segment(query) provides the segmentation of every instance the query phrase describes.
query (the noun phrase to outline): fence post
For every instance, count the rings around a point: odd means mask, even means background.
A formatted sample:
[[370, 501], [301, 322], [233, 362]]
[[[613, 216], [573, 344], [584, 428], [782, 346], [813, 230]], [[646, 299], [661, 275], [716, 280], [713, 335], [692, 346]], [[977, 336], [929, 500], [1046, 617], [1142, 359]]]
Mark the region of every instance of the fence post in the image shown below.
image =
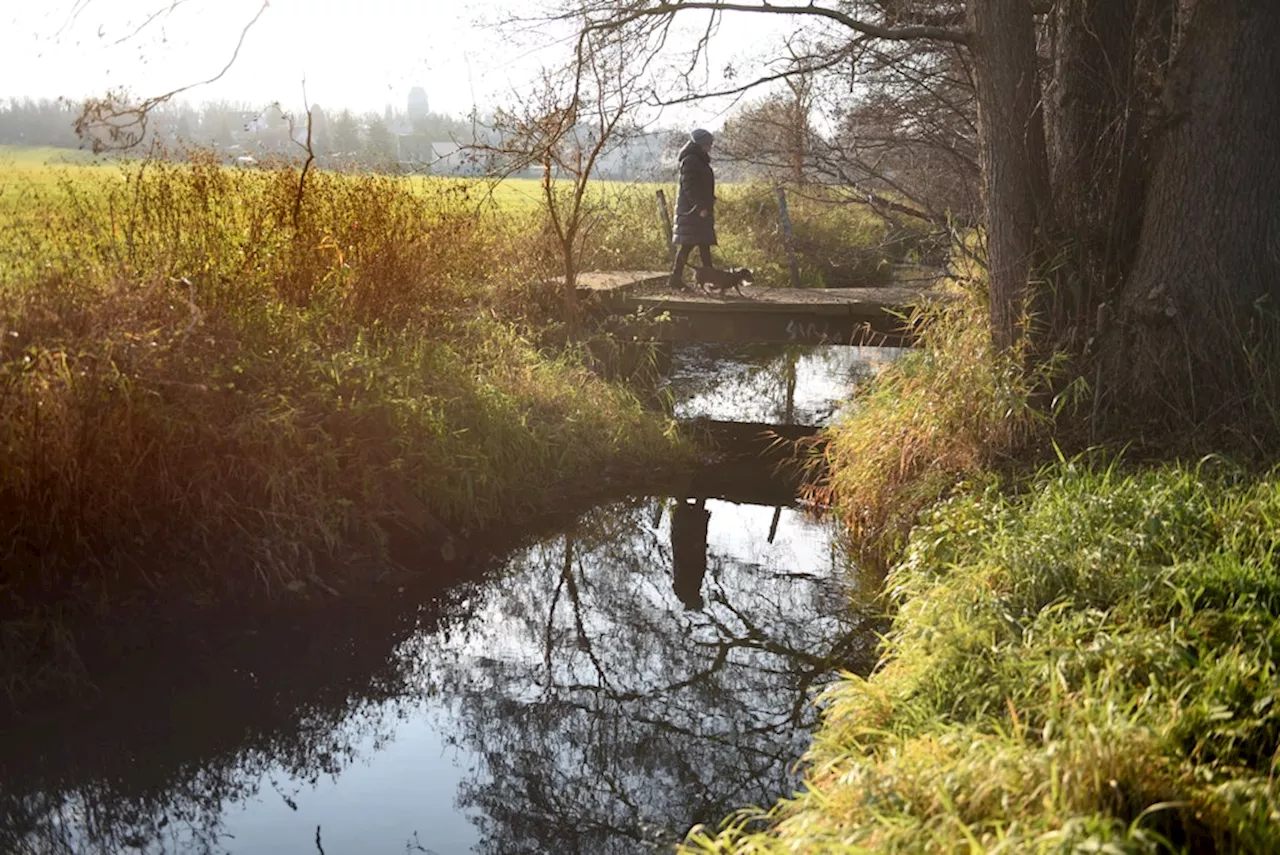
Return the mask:
[[791, 221], [789, 215], [785, 192], [783, 186], [777, 186], [776, 192], [780, 213], [780, 220], [782, 225], [784, 241], [788, 256], [792, 287], [801, 288], [801, 283], [797, 259], [794, 247]]
[[657, 206], [660, 220], [663, 230], [669, 257], [674, 253], [673, 240], [673, 229], [667, 204], [665, 194], [663, 188], [656, 191]]

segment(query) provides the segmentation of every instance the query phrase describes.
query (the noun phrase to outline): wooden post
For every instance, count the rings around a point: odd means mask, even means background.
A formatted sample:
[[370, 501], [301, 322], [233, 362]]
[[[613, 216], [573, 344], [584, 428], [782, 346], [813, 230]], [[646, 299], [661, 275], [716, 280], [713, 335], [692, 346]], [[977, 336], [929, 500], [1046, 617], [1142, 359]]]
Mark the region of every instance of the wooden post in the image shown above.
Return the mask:
[[778, 186], [776, 190], [780, 213], [780, 219], [782, 226], [785, 246], [787, 250], [792, 284], [793, 288], [801, 288], [801, 283], [797, 259], [794, 247], [791, 221], [790, 220], [784, 187]]
[[673, 238], [673, 228], [665, 196], [664, 190], [658, 189], [656, 192], [657, 206], [669, 255], [674, 253]]
[[[793, 425], [795, 417], [795, 397], [797, 382], [797, 368], [798, 358], [794, 348], [788, 348], [787, 355], [786, 396], [784, 419], [783, 424]], [[783, 507], [778, 505], [773, 516], [767, 542], [772, 545], [775, 539]], [[785, 206], [782, 210], [785, 212]]]

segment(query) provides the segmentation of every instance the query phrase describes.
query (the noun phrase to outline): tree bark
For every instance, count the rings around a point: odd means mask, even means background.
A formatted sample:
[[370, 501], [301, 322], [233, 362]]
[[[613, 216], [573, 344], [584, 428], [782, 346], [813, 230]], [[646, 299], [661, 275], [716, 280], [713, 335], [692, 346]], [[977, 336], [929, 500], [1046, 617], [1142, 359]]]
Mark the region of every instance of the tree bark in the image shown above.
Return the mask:
[[1028, 331], [1023, 325], [1024, 311], [1030, 309], [1033, 315], [1043, 307], [1029, 305], [1029, 282], [1048, 231], [1050, 188], [1032, 8], [1026, 0], [972, 0], [970, 7], [982, 158], [984, 204], [986, 208], [992, 342], [998, 350], [1008, 350]]
[[[1054, 12], [1055, 45], [1052, 82], [1048, 85], [1049, 143], [1057, 224], [1068, 239], [1064, 249], [1067, 274], [1053, 302], [1052, 321], [1056, 334], [1067, 336], [1089, 318], [1098, 302], [1111, 293], [1130, 266], [1140, 226], [1144, 185], [1142, 119], [1145, 113], [1135, 81], [1140, 8], [1151, 0], [1060, 0]], [[1169, 6], [1176, 0], [1155, 0]]]
[[567, 238], [562, 239], [562, 254], [564, 281], [564, 290], [563, 294], [565, 322], [570, 339], [576, 338], [579, 321], [579, 305], [577, 289], [577, 260], [574, 251], [575, 247], [576, 235], [571, 233]]
[[[1273, 0], [1198, 0], [1168, 77], [1163, 134], [1159, 142], [1133, 271], [1121, 294], [1117, 323], [1106, 339], [1103, 355], [1104, 411], [1126, 417], [1156, 417], [1193, 427], [1244, 417], [1255, 403], [1270, 407], [1280, 389], [1280, 364], [1258, 364], [1263, 353], [1277, 363], [1276, 314], [1280, 309], [1280, 46], [1280, 4]], [[1268, 379], [1277, 385], [1268, 391], [1259, 385]]]

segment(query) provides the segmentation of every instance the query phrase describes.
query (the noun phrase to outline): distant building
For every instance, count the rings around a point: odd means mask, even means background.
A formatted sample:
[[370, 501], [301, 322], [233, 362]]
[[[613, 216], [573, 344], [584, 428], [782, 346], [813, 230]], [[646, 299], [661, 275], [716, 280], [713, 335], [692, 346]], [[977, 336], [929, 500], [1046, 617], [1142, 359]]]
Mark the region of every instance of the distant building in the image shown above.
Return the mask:
[[422, 165], [428, 164], [435, 159], [433, 143], [426, 134], [406, 133], [396, 133], [398, 160], [416, 163]]
[[[677, 165], [674, 152], [669, 144], [670, 132], [652, 132], [624, 139], [606, 147], [596, 162], [595, 177], [611, 180], [669, 181], [676, 175]], [[591, 140], [587, 139], [585, 144], [590, 145]]]
[[455, 175], [478, 174], [479, 170], [472, 157], [458, 143], [450, 142], [433, 142], [431, 146], [433, 155], [430, 166], [433, 173]]

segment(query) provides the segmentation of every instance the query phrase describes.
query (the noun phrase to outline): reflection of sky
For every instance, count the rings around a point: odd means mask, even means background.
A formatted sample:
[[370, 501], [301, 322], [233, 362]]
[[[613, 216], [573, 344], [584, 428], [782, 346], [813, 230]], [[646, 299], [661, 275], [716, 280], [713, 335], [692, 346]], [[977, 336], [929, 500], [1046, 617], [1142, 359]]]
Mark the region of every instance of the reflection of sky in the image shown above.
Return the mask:
[[[749, 505], [736, 505], [728, 502], [711, 500], [705, 504], [711, 514], [708, 531], [708, 546], [712, 553], [744, 564], [768, 567], [772, 572], [826, 576], [837, 576], [841, 570], [834, 563], [833, 551], [835, 547], [827, 525], [813, 520], [790, 508], [783, 508], [773, 543], [768, 544], [767, 537], [775, 512], [774, 508]], [[763, 536], [748, 536], [758, 533]]]
[[788, 366], [794, 359], [796, 380], [792, 423], [816, 426], [828, 424], [859, 383], [902, 351], [892, 348], [831, 346], [814, 346], [784, 349], [774, 346], [737, 346], [687, 345], [677, 347], [669, 384], [675, 398], [676, 418], [704, 417], [723, 421], [785, 423]]
[[[295, 774], [264, 758], [243, 756], [231, 786], [215, 777], [204, 785], [226, 793], [212, 816], [170, 806], [146, 851], [189, 851], [198, 839], [211, 851], [235, 853], [315, 852], [317, 826], [325, 852], [505, 852], [510, 833], [525, 836], [524, 852], [569, 836], [594, 853], [633, 851], [641, 841], [678, 838], [692, 821], [783, 795], [794, 781], [788, 768], [803, 750], [815, 712], [806, 699], [816, 687], [814, 665], [794, 663], [777, 649], [814, 652], [850, 631], [847, 602], [827, 528], [788, 508], [781, 511], [773, 544], [766, 543], [775, 509], [710, 501], [704, 612], [685, 611], [672, 586], [670, 522], [667, 501], [654, 499], [589, 513], [572, 536], [573, 599], [562, 580], [567, 538], [561, 534], [518, 553], [476, 593], [465, 611], [474, 616], [437, 633], [420, 633], [401, 646], [406, 682], [398, 697], [384, 704], [358, 703], [335, 734], [319, 738], [336, 746], [320, 774]], [[554, 809], [520, 801], [549, 788], [556, 793]], [[139, 851], [95, 843], [67, 851]], [[729, 657], [716, 659], [729, 641]]]
[[406, 845], [414, 841], [440, 855], [469, 852], [480, 839], [475, 826], [454, 807], [454, 795], [476, 759], [449, 746], [426, 712], [436, 702], [423, 698], [420, 706], [394, 727], [394, 740], [379, 747], [368, 737], [354, 747], [354, 755], [365, 759], [348, 765], [337, 774], [321, 776], [314, 784], [290, 778], [283, 770], [262, 779], [257, 797], [227, 810], [224, 820], [228, 836], [223, 844], [229, 853], [316, 852], [316, 829], [320, 826], [323, 851], [335, 853], [406, 852]]

